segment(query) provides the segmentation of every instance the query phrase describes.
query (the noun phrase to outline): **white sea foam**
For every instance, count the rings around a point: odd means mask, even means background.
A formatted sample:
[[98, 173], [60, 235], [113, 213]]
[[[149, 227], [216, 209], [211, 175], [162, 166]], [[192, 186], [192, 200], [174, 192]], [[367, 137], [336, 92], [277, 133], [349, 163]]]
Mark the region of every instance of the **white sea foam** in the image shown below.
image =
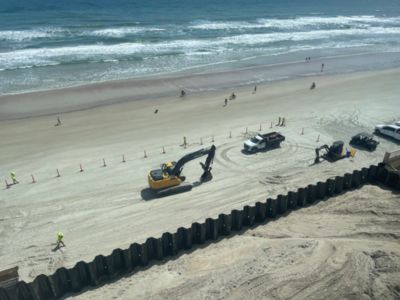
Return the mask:
[[259, 19], [258, 22], [268, 27], [273, 27], [293, 29], [298, 28], [309, 26], [332, 25], [336, 25], [353, 27], [357, 27], [360, 25], [364, 25], [360, 27], [362, 27], [373, 25], [394, 24], [400, 24], [400, 17], [393, 17], [391, 18], [387, 17], [365, 16], [339, 16], [335, 17], [303, 17], [291, 19]]
[[[113, 44], [114, 45], [99, 44], [75, 46], [69, 46], [54, 48], [24, 49], [0, 53], [0, 69], [11, 69], [34, 66], [41, 66], [74, 62], [116, 60], [134, 55], [147, 56], [153, 56], [172, 53], [171, 55], [180, 53], [183, 54], [204, 53], [202, 54], [223, 52], [227, 49], [238, 47], [256, 46], [263, 47], [269, 44], [279, 42], [304, 42], [316, 40], [320, 40], [320, 42], [329, 41], [334, 38], [343, 37], [350, 37], [353, 42], [362, 39], [368, 38], [368, 42], [385, 39], [386, 37], [397, 38], [400, 34], [400, 27], [374, 27], [368, 28], [324, 30], [293, 32], [280, 32], [257, 34], [243, 34], [219, 38], [205, 39], [178, 40], [155, 43], [144, 42]], [[290, 44], [295, 48], [295, 43]]]
[[24, 41], [41, 38], [49, 38], [53, 37], [62, 36], [63, 32], [66, 32], [60, 28], [52, 28], [48, 27], [50, 28], [40, 28], [29, 30], [12, 30], [0, 31], [0, 41], [14, 41], [19, 42]]
[[63, 28], [59, 28], [43, 27], [45, 28], [40, 28], [25, 30], [12, 30], [0, 31], [0, 41], [12, 41], [17, 42], [28, 41], [36, 39], [46, 39], [58, 37], [73, 36], [89, 36], [115, 38], [120, 38], [131, 35], [155, 31], [161, 31], [166, 30], [162, 28], [150, 27], [127, 27], [109, 28], [94, 30], [85, 30], [81, 31], [74, 29]]
[[270, 18], [262, 18], [252, 22], [246, 21], [233, 21], [229, 22], [215, 21], [197, 21], [188, 26], [168, 25], [155, 27], [147, 26], [129, 26], [94, 29], [86, 29], [51, 27], [41, 27], [24, 30], [8, 30], [0, 31], [0, 41], [7, 41], [20, 42], [38, 39], [50, 39], [56, 37], [90, 36], [102, 38], [122, 38], [128, 36], [149, 32], [163, 31], [168, 32], [172, 30], [175, 33], [182, 33], [185, 28], [193, 30], [240, 30], [265, 29], [294, 30], [317, 29], [324, 25], [324, 29], [331, 26], [331, 29], [338, 29], [344, 27], [354, 29], [360, 29], [374, 27], [381, 27], [386, 26], [391, 27], [400, 26], [400, 17], [383, 17], [366, 15], [364, 16], [343, 16], [329, 17], [311, 16], [286, 19]]
[[120, 61], [116, 59], [115, 59], [104, 59], [103, 62], [109, 62], [116, 63]]
[[221, 30], [244, 29], [272, 28], [285, 29], [300, 29], [306, 27], [317, 27], [323, 25], [342, 26], [361, 27], [368, 27], [372, 25], [379, 25], [387, 24], [400, 25], [400, 17], [388, 17], [366, 16], [338, 16], [336, 17], [303, 17], [286, 19], [268, 18], [261, 18], [254, 22], [241, 22], [237, 21], [229, 22], [199, 21], [188, 27], [192, 29], [209, 30]]
[[247, 22], [238, 22], [240, 21], [234, 22], [213, 22], [203, 21], [201, 22], [197, 22], [197, 24], [188, 26], [188, 28], [192, 29], [205, 30], [211, 30], [242, 29], [250, 29], [261, 28], [265, 28], [266, 26], [262, 24]]
[[149, 27], [120, 27], [116, 28], [111, 28], [88, 31], [83, 32], [79, 35], [88, 36], [92, 36], [121, 38], [127, 36], [134, 34], [149, 32], [154, 31], [161, 31], [165, 30], [161, 28]]
[[222, 38], [218, 43], [240, 44], [255, 45], [253, 44], [269, 43], [283, 41], [302, 41], [324, 39], [343, 36], [358, 36], [360, 37], [372, 35], [395, 34], [400, 34], [400, 27], [392, 27], [390, 28], [378, 27], [363, 29], [344, 29], [308, 31], [300, 32], [286, 32], [263, 34], [243, 34]]

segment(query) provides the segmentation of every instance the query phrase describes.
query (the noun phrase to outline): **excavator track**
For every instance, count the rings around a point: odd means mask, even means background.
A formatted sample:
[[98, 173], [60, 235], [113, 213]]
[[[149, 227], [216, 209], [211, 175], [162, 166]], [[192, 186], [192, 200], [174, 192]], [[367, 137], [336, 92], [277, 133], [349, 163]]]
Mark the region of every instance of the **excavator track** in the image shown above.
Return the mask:
[[163, 197], [175, 194], [177, 194], [189, 191], [194, 187], [190, 184], [188, 183], [184, 183], [178, 186], [175, 186], [161, 190], [157, 191], [155, 191], [155, 196], [160, 198]]

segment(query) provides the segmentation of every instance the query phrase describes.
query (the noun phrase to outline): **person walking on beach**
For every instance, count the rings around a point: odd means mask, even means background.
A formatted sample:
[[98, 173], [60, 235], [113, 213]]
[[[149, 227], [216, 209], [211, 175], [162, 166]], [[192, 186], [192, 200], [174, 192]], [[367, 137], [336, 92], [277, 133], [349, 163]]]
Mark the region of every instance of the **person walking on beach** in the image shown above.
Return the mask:
[[324, 63], [322, 63], [321, 66], [321, 72], [323, 72], [324, 68]]
[[57, 249], [61, 247], [61, 244], [64, 248], [66, 246], [64, 242], [63, 241], [64, 236], [62, 232], [58, 232], [57, 234], [57, 238], [56, 247]]
[[257, 84], [256, 86], [255, 84], [253, 93], [256, 93], [257, 89]]
[[61, 122], [60, 117], [57, 117], [57, 124], [56, 122], [55, 126], [60, 126], [61, 124]]
[[311, 90], [316, 88], [316, 85], [314, 81], [310, 87], [310, 91]]
[[15, 172], [10, 172], [10, 176], [13, 183], [13, 184], [17, 184], [20, 182], [17, 181]]
[[228, 102], [228, 99], [226, 97], [224, 101], [224, 106], [227, 106]]
[[185, 92], [182, 88], [181, 93], [181, 97], [184, 97], [186, 93]]

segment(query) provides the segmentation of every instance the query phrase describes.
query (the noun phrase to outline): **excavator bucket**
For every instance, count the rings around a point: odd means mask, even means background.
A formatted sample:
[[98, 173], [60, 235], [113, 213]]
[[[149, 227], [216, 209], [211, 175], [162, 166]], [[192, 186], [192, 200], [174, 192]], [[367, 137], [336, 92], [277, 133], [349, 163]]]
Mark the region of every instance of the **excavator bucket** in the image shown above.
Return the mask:
[[212, 168], [208, 168], [210, 169], [204, 170], [204, 171], [200, 178], [200, 180], [203, 184], [203, 182], [207, 182], [211, 180], [212, 180], [213, 177], [211, 171]]
[[200, 162], [201, 165], [204, 171], [200, 178], [201, 182], [206, 182], [211, 180], [212, 178], [211, 169], [212, 171], [212, 165], [215, 154], [216, 147], [213, 145], [212, 145], [209, 151], [209, 154], [204, 164]]

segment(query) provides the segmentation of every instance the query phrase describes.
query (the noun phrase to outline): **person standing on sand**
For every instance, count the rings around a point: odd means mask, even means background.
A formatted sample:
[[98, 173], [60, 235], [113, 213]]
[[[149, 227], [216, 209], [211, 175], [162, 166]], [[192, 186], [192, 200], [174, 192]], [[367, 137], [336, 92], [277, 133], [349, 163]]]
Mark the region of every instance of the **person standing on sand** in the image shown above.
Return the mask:
[[181, 93], [181, 97], [184, 97], [186, 93], [185, 92], [182, 88]]
[[228, 99], [226, 97], [224, 101], [224, 106], [227, 106], [228, 102]]
[[324, 68], [324, 63], [322, 63], [321, 66], [321, 72], [323, 72]]
[[256, 86], [255, 84], [253, 93], [256, 93], [257, 89], [257, 84]]
[[310, 91], [311, 90], [316, 88], [316, 85], [314, 81], [310, 87]]

